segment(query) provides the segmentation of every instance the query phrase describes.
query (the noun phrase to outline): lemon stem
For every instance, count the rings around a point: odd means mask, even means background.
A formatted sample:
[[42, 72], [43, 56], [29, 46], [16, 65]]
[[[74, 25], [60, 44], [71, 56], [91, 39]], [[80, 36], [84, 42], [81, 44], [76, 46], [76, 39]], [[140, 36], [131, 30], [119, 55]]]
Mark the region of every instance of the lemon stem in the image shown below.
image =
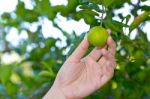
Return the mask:
[[103, 18], [105, 10], [104, 6], [103, 5], [103, 0], [101, 0], [102, 6], [102, 10], [101, 21], [100, 26], [102, 26], [103, 22]]

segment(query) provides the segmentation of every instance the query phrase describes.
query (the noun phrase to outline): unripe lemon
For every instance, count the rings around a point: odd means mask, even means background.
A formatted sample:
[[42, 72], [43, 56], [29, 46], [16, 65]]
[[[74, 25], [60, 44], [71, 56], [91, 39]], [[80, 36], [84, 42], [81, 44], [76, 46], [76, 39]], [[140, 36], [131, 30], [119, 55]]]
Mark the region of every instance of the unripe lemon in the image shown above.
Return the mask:
[[106, 43], [109, 35], [106, 29], [103, 28], [99, 26], [94, 26], [96, 27], [91, 28], [89, 32], [88, 33], [87, 38], [90, 44], [91, 44], [97, 47], [104, 47], [104, 46]]

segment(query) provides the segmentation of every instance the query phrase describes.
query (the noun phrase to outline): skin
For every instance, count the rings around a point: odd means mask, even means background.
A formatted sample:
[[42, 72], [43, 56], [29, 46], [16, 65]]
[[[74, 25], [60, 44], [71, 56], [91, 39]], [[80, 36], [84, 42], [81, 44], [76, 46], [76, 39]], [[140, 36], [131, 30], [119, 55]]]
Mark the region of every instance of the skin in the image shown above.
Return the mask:
[[88, 43], [86, 36], [83, 40], [79, 45], [75, 51], [73, 53], [66, 61], [61, 68], [58, 73], [54, 83], [50, 90], [48, 92], [43, 98], [44, 99], [81, 99], [89, 95], [94, 92], [100, 88], [105, 84], [112, 78], [116, 64], [115, 59], [116, 45], [110, 35], [107, 41], [107, 48], [108, 46], [107, 50], [106, 47], [102, 48], [94, 48], [92, 52], [88, 55], [84, 57], [83, 57], [89, 46], [89, 41]]

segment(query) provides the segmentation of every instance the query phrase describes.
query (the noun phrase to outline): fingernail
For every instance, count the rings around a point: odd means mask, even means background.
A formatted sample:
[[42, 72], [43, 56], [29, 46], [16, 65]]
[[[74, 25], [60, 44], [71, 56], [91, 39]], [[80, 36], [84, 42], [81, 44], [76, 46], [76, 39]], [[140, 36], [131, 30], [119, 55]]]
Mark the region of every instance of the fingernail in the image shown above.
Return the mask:
[[87, 33], [84, 37], [84, 39], [87, 39]]
[[107, 29], [107, 31], [109, 34], [110, 36], [111, 34], [111, 29]]

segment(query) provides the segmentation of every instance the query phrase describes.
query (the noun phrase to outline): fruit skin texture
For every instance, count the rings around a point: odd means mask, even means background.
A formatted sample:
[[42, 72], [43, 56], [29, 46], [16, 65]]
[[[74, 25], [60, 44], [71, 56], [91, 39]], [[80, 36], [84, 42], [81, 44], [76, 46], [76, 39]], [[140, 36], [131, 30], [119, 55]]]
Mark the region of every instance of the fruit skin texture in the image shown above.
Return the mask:
[[89, 32], [88, 33], [87, 38], [90, 44], [95, 45], [93, 46], [100, 47], [101, 48], [102, 46], [103, 48], [106, 43], [109, 35], [106, 29], [103, 28], [99, 26], [94, 26], [96, 27], [91, 28]]

